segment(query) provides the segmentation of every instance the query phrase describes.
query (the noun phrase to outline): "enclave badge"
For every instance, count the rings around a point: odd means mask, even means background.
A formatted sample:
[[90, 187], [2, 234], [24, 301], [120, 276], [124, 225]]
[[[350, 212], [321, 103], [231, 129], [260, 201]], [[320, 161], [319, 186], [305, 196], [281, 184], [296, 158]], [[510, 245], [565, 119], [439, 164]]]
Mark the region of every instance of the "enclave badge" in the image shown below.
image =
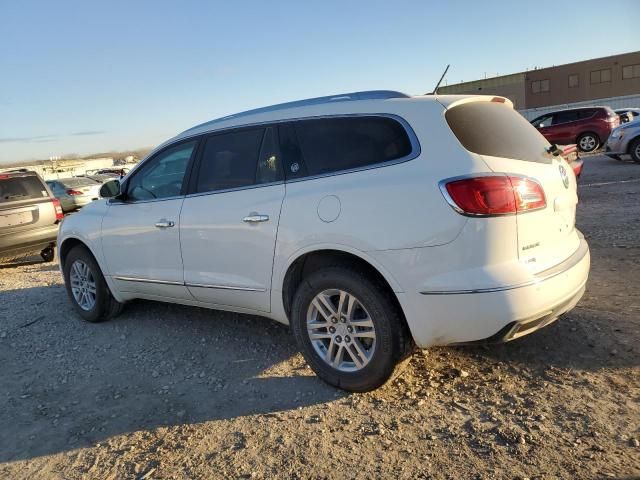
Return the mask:
[[569, 187], [569, 178], [565, 168], [561, 165], [559, 165], [560, 176], [561, 176], [565, 189]]

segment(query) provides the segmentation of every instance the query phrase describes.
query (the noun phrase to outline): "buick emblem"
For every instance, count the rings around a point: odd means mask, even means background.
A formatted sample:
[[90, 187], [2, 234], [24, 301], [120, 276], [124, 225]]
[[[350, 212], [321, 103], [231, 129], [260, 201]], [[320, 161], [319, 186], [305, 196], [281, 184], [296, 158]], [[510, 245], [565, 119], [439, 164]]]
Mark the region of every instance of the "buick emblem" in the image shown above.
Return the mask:
[[295, 162], [291, 164], [290, 169], [292, 173], [297, 173], [299, 170], [299, 164], [296, 162]]
[[559, 171], [565, 188], [568, 188], [569, 186], [569, 178], [565, 168], [561, 165], [559, 165]]

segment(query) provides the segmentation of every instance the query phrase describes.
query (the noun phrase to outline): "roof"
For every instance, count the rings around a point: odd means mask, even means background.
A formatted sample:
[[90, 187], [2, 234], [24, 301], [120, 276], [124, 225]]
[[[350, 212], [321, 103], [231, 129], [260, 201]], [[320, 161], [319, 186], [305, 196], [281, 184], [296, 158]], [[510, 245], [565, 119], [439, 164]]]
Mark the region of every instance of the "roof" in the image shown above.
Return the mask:
[[383, 100], [395, 98], [410, 98], [410, 96], [401, 92], [386, 90], [374, 90], [368, 91], [355, 92], [326, 96], [313, 98], [289, 102], [258, 108], [237, 113], [218, 118], [193, 127], [183, 132], [180, 136], [196, 130], [201, 130], [207, 127], [229, 120], [235, 120], [241, 118], [266, 113], [270, 113], [295, 108], [341, 102], [346, 102], [362, 100]]

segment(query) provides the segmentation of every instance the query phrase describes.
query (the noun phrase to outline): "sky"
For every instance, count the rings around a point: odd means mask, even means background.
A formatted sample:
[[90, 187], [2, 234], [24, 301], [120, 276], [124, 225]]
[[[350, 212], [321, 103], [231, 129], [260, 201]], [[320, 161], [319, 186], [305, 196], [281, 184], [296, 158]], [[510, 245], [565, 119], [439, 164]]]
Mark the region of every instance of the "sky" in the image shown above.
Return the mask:
[[243, 110], [303, 98], [372, 89], [392, 89], [415, 95], [431, 91], [447, 64], [451, 64], [446, 82], [452, 83], [587, 59], [640, 49], [637, 21], [640, 16], [640, 0], [496, 1], [381, 1], [375, 0], [239, 1], [66, 1], [0, 0], [0, 163], [154, 146], [195, 124]]

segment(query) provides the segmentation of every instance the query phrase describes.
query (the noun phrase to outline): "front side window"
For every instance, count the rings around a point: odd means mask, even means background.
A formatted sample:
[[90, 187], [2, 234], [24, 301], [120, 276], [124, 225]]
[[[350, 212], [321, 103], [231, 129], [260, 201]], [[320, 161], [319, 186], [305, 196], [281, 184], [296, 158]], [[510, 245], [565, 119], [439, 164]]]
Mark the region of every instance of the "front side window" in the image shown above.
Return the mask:
[[135, 173], [128, 183], [126, 197], [126, 201], [147, 201], [177, 196], [181, 193], [186, 170], [198, 140], [194, 140], [168, 148], [161, 152], [141, 166], [140, 170]]
[[196, 186], [196, 193], [212, 192], [273, 182], [281, 179], [280, 169], [277, 154], [273, 128], [253, 128], [226, 132], [213, 135], [206, 139], [200, 164]]
[[296, 133], [307, 174], [312, 176], [364, 167], [398, 159], [408, 156], [413, 149], [406, 130], [398, 121], [391, 118], [374, 116], [364, 116], [362, 117], [344, 117], [302, 120], [294, 123]]
[[552, 122], [553, 115], [549, 114], [538, 118], [532, 122], [532, 125], [536, 127], [537, 128], [541, 128], [551, 126]]

